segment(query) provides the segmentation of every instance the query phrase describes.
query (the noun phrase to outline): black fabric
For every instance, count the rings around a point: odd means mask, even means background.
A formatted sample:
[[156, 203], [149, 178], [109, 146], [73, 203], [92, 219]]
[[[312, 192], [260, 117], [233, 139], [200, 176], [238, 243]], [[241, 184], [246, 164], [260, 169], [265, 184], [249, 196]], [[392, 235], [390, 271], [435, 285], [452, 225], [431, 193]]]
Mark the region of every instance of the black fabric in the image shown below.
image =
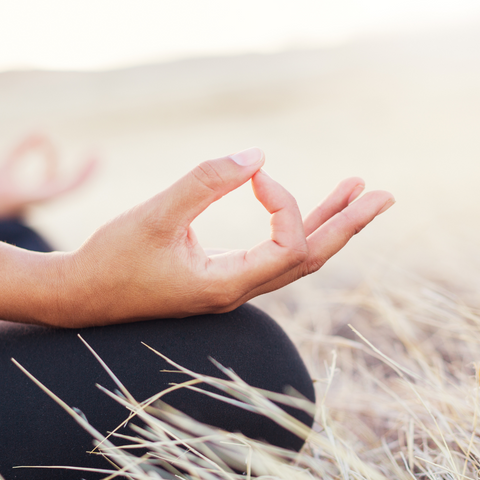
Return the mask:
[[[230, 313], [192, 317], [185, 319], [167, 319], [77, 330], [53, 329], [36, 326], [6, 324], [9, 328], [0, 332], [0, 474], [7, 479], [98, 479], [102, 475], [61, 470], [11, 469], [17, 465], [65, 465], [102, 468], [109, 468], [107, 463], [102, 457], [86, 454], [92, 448], [92, 439], [69, 415], [21, 372], [9, 359], [14, 358], [70, 406], [79, 408], [95, 428], [103, 433], [112, 430], [127, 417], [127, 411], [96, 388], [96, 383], [114, 390], [115, 385], [97, 361], [77, 337], [78, 332], [93, 347], [137, 400], [141, 401], [168, 387], [170, 382], [181, 382], [187, 379], [185, 375], [160, 371], [171, 368], [166, 362], [142, 345], [143, 341], [185, 367], [197, 372], [215, 376], [223, 376], [209, 360], [210, 356], [233, 370], [251, 385], [282, 393], [288, 384], [310, 399], [315, 400], [312, 382], [295, 347], [280, 327], [267, 315], [253, 306], [245, 305]], [[200, 421], [232, 431], [240, 431], [249, 437], [263, 439], [272, 444], [299, 451], [303, 444], [301, 440], [265, 418], [192, 391], [183, 389], [164, 396], [166, 402]], [[288, 411], [310, 426], [313, 420], [306, 415], [292, 409]]]

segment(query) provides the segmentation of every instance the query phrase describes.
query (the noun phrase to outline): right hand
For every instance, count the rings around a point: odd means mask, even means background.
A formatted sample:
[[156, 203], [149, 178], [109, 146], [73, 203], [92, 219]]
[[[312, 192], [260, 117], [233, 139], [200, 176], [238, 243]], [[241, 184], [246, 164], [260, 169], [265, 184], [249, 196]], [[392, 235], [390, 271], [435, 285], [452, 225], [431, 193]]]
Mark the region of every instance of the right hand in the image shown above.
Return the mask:
[[[392, 195], [384, 191], [371, 192], [351, 204], [352, 197], [360, 193], [363, 181], [357, 178], [346, 180], [303, 222], [295, 199], [280, 185], [260, 170], [264, 162], [263, 151], [251, 149], [231, 156], [205, 162], [201, 164], [166, 190], [109, 222], [92, 235], [78, 251], [61, 255], [59, 292], [56, 308], [50, 312], [49, 323], [67, 327], [82, 327], [156, 318], [169, 318], [230, 311], [257, 295], [274, 290], [318, 269], [347, 243], [350, 238], [393, 203]], [[191, 227], [192, 221], [212, 203], [244, 183], [251, 178], [255, 195], [271, 214], [271, 238], [248, 250], [238, 250], [208, 257], [199, 244]]]

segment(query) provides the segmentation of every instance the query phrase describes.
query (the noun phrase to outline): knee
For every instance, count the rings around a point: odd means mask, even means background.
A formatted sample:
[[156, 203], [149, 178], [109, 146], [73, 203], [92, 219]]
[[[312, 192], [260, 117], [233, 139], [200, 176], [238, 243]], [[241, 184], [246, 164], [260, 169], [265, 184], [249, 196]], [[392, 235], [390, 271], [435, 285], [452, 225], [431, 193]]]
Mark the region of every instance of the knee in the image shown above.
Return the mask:
[[[219, 377], [224, 376], [206, 357], [212, 357], [225, 367], [230, 368], [243, 380], [251, 386], [279, 393], [286, 393], [289, 386], [311, 401], [315, 402], [315, 397], [312, 380], [295, 346], [278, 324], [264, 312], [250, 305], [244, 305], [233, 311], [225, 314], [200, 316], [188, 319], [184, 329], [186, 348], [195, 354], [190, 358], [183, 356], [183, 362], [179, 359], [178, 363], [196, 372]], [[192, 410], [191, 397], [187, 399], [182, 393], [171, 396], [172, 404], [167, 396], [166, 401], [201, 421], [231, 431], [240, 431], [248, 437], [266, 440], [268, 443], [297, 451], [303, 446], [304, 441], [268, 419], [219, 402], [208, 398], [195, 397], [195, 405]], [[281, 406], [286, 412], [310, 427], [314, 420], [306, 413], [291, 407]]]
[[[197, 373], [217, 377], [224, 377], [223, 373], [211, 362], [211, 357], [226, 368], [230, 368], [243, 380], [251, 386], [279, 393], [285, 393], [289, 386], [314, 403], [315, 397], [312, 381], [296, 348], [280, 326], [269, 316], [257, 308], [247, 304], [227, 313], [197, 316], [183, 319], [167, 319], [105, 328], [109, 343], [115, 345], [116, 352], [103, 358], [113, 368], [120, 359], [125, 364], [128, 356], [129, 381], [138, 389], [136, 398], [144, 399], [170, 386], [170, 382], [179, 383], [185, 381], [185, 376], [173, 373], [159, 375], [160, 370], [171, 370], [171, 366], [145, 349], [132, 346], [143, 341], [177, 363]], [[189, 390], [180, 390], [168, 394], [163, 398], [167, 403], [202, 422], [231, 431], [240, 431], [248, 437], [263, 439], [272, 444], [298, 451], [305, 442], [266, 418]], [[308, 414], [290, 407], [282, 407], [291, 415], [310, 427], [314, 421]], [[115, 329], [119, 331], [118, 338], [114, 333]], [[126, 376], [125, 365], [122, 372]]]
[[232, 312], [229, 318], [224, 319], [232, 339], [231, 347], [233, 352], [230, 359], [231, 365], [235, 372], [253, 386], [284, 393], [286, 386], [292, 387], [314, 403], [315, 397], [312, 381], [304, 363], [296, 347], [280, 326], [267, 314], [254, 306], [246, 304]]

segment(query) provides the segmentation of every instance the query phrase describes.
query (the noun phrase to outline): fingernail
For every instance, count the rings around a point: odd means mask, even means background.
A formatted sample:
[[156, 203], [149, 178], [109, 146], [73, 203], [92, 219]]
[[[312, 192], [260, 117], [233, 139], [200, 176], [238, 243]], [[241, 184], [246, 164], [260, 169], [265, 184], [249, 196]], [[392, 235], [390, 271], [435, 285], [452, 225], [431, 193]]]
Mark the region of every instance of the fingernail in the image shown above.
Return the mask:
[[262, 168], [261, 167], [260, 172], [270, 178], [271, 178], [269, 174]]
[[363, 191], [365, 189], [365, 185], [359, 184], [361, 185], [357, 185], [352, 192], [348, 200], [348, 204], [352, 203]]
[[234, 161], [239, 165], [244, 166], [249, 166], [260, 162], [264, 157], [264, 152], [260, 149], [256, 147], [250, 148], [229, 156]]
[[384, 212], [390, 208], [395, 202], [395, 200], [394, 198], [390, 198], [384, 205], [380, 211], [376, 214], [378, 215]]

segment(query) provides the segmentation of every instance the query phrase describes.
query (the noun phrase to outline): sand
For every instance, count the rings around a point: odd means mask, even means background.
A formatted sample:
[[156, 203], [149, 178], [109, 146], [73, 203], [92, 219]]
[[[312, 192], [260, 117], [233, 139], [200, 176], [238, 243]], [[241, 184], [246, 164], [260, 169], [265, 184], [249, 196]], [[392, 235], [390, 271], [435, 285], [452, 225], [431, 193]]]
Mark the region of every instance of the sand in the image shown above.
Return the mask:
[[[195, 59], [107, 72], [8, 72], [0, 74], [0, 152], [6, 152], [24, 133], [41, 130], [50, 134], [63, 152], [65, 175], [71, 174], [84, 154], [97, 150], [103, 161], [97, 176], [86, 187], [55, 202], [32, 210], [29, 221], [51, 239], [59, 249], [76, 249], [101, 223], [161, 190], [200, 161], [256, 145], [266, 150], [266, 171], [295, 194], [303, 213], [307, 213], [344, 177], [356, 175], [364, 177], [368, 188], [391, 190], [396, 196], [398, 204], [366, 229], [313, 280], [314, 284], [331, 287], [364, 281], [365, 273], [379, 280], [391, 268], [411, 269], [447, 283], [452, 276], [473, 296], [480, 270], [475, 253], [479, 240], [480, 106], [480, 28], [475, 23], [461, 29], [355, 40], [345, 45], [318, 50], [281, 52], [277, 54]], [[204, 247], [247, 248], [268, 236], [268, 218], [247, 185], [217, 203], [195, 222], [195, 229]]]

